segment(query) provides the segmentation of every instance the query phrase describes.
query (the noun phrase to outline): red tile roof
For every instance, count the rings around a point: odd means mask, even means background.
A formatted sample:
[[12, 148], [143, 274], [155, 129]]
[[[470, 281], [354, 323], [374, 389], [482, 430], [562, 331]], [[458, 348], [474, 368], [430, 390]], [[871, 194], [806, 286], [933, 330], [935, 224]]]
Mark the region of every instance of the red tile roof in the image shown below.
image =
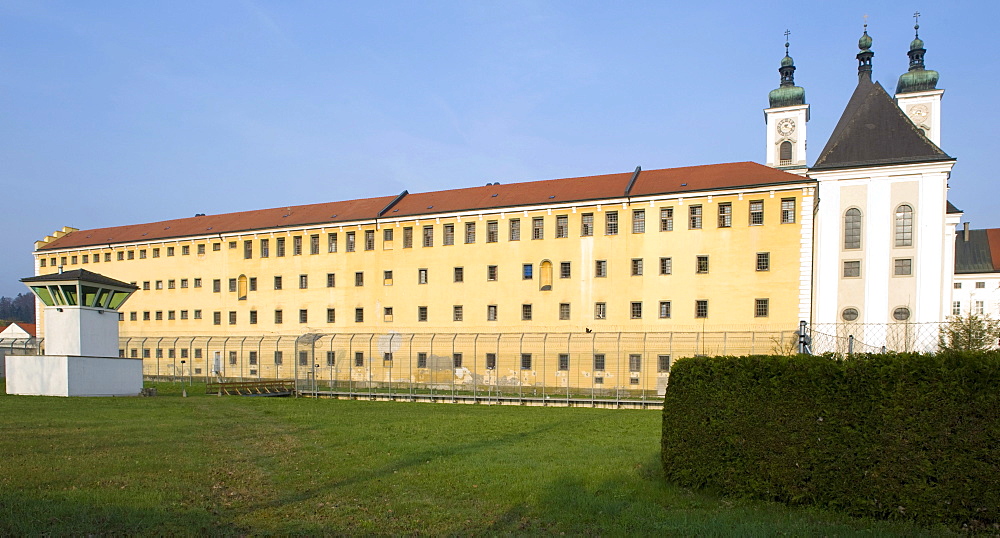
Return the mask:
[[36, 336], [36, 325], [28, 323], [20, 322], [15, 322], [4, 326], [0, 326], [0, 332], [2, 332], [11, 326], [17, 326], [27, 333], [32, 337]]
[[986, 230], [994, 271], [1000, 271], [1000, 229], [986, 229]]
[[[379, 212], [394, 200], [395, 195], [375, 198], [249, 211], [71, 232], [39, 248], [45, 250], [98, 246], [114, 243], [147, 241], [319, 224], [332, 224], [376, 218]], [[408, 194], [384, 214], [383, 218], [416, 217], [433, 214], [559, 203], [622, 198], [634, 173], [627, 173], [494, 185], [422, 193]], [[630, 196], [683, 193], [754, 186], [809, 182], [813, 180], [750, 162], [739, 162], [658, 170], [642, 171], [630, 192]]]

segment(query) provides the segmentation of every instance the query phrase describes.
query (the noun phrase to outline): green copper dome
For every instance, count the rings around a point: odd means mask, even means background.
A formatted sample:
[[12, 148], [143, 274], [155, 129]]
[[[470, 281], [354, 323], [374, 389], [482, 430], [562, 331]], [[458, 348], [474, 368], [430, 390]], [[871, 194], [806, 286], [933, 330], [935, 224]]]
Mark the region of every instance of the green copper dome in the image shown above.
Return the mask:
[[868, 35], [866, 29], [865, 31], [859, 40], [858, 45], [859, 49], [863, 51], [868, 51], [871, 47], [873, 42], [871, 37]]
[[782, 86], [769, 92], [769, 100], [771, 108], [801, 105], [805, 104], [805, 92], [804, 88], [796, 86]]
[[782, 58], [780, 65], [783, 67], [792, 66], [794, 65], [793, 59], [789, 56], [786, 53], [786, 57]]
[[915, 37], [907, 54], [909, 58], [909, 70], [898, 78], [896, 94], [935, 90], [939, 77], [938, 72], [925, 69], [924, 56], [926, 52], [923, 40], [918, 37], [919, 25], [914, 25]]
[[897, 94], [932, 90], [936, 89], [936, 85], [939, 79], [939, 72], [932, 70], [919, 69], [906, 72], [899, 77], [896, 92]]

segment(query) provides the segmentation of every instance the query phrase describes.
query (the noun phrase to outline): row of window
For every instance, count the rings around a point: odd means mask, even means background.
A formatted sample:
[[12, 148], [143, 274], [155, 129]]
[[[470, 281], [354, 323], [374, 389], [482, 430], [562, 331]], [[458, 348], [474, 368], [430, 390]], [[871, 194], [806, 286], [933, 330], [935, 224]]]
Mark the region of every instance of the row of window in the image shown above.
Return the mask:
[[[750, 200], [748, 226], [764, 225], [764, 200]], [[703, 229], [703, 205], [688, 205], [687, 228], [692, 229]], [[718, 203], [717, 228], [733, 227], [731, 202]], [[795, 198], [781, 199], [780, 223], [784, 224], [795, 223]], [[604, 235], [619, 235], [619, 211], [604, 211]], [[646, 209], [636, 209], [632, 211], [631, 231], [635, 234], [646, 233]], [[660, 208], [659, 219], [659, 231], [664, 232], [674, 230], [674, 208]], [[594, 213], [582, 213], [579, 233], [581, 237], [593, 236], [595, 232]], [[569, 215], [556, 215], [555, 220], [554, 238], [569, 238]], [[532, 217], [530, 235], [532, 240], [545, 239], [545, 217]], [[499, 242], [499, 220], [486, 221], [485, 243]], [[521, 218], [510, 218], [508, 222], [508, 241], [521, 240]], [[456, 241], [456, 224], [444, 224], [441, 231], [443, 245], [454, 245]], [[464, 227], [463, 243], [472, 244], [477, 242], [477, 222], [465, 222]], [[425, 225], [421, 231], [421, 246], [434, 247], [435, 231], [433, 225]], [[293, 257], [305, 253], [305, 236], [292, 236], [290, 250]], [[262, 258], [272, 257], [272, 238], [260, 238], [257, 255]], [[285, 257], [288, 251], [288, 238], [276, 237], [273, 244], [275, 257]], [[356, 231], [344, 232], [344, 251], [356, 252], [358, 239]], [[321, 234], [310, 234], [308, 238], [308, 253], [314, 255], [321, 253]], [[375, 230], [363, 230], [362, 248], [367, 251], [375, 250]], [[326, 249], [328, 253], [339, 252], [339, 233], [326, 233]], [[414, 227], [402, 227], [402, 248], [413, 248]], [[382, 232], [384, 248], [391, 248], [395, 234], [395, 228], [384, 228]], [[243, 240], [243, 257], [250, 260], [254, 255], [254, 240]], [[150, 251], [153, 258], [160, 258], [161, 247], [137, 250], [139, 259], [145, 259]], [[100, 262], [100, 254], [83, 254], [80, 258], [83, 264]], [[116, 252], [117, 260], [135, 259], [136, 250]], [[79, 256], [61, 257], [59, 265], [77, 265]], [[176, 254], [175, 246], [164, 247], [167, 258]], [[190, 255], [190, 245], [182, 245], [180, 255]], [[205, 254], [206, 244], [196, 244], [198, 255]], [[228, 242], [229, 249], [237, 249], [240, 244], [236, 240]], [[112, 261], [112, 253], [104, 253], [104, 262]], [[56, 266], [58, 258], [53, 257], [48, 260], [49, 265]], [[221, 250], [221, 243], [212, 243], [213, 251]], [[47, 259], [41, 258], [38, 265], [45, 268]]]
[[[143, 321], [160, 320], [189, 320], [189, 310], [145, 311], [141, 313]], [[769, 298], [757, 298], [754, 303], [754, 316], [760, 318], [769, 316]], [[642, 319], [644, 315], [644, 306], [642, 301], [631, 301], [629, 305], [629, 315], [631, 319]], [[659, 319], [668, 319], [672, 317], [672, 301], [658, 301], [658, 313]], [[708, 318], [708, 300], [695, 300], [695, 318]], [[607, 302], [595, 302], [594, 307], [594, 320], [608, 319]], [[558, 314], [560, 320], [571, 320], [571, 303], [559, 303]], [[533, 304], [521, 304], [521, 321], [532, 321], [534, 312]], [[429, 306], [417, 306], [416, 322], [427, 322], [429, 318]], [[452, 321], [464, 322], [464, 305], [453, 305], [452, 310]], [[486, 314], [486, 321], [497, 321], [499, 314], [498, 305], [487, 305]], [[382, 307], [383, 322], [394, 322], [394, 307]], [[309, 323], [309, 309], [298, 309], [298, 323]], [[365, 321], [364, 307], [355, 308], [354, 322], [361, 323]], [[326, 308], [326, 323], [336, 323], [336, 309]], [[284, 310], [277, 308], [274, 312], [274, 324], [284, 323]], [[217, 310], [213, 315], [213, 325], [223, 325], [223, 312]], [[235, 325], [238, 321], [238, 311], [228, 311], [228, 325]], [[258, 324], [258, 311], [252, 310], [248, 312], [250, 324]], [[138, 321], [140, 312], [132, 311], [129, 315], [129, 321]], [[193, 310], [193, 319], [202, 319], [202, 310]], [[124, 313], [119, 313], [120, 320], [124, 321]]]
[[[985, 289], [986, 287], [986, 282], [984, 281], [976, 281], [975, 284], [975, 288], [978, 289]], [[952, 285], [954, 289], [962, 289], [962, 282], [956, 282]]]
[[[912, 258], [897, 258], [893, 260], [893, 276], [913, 276], [913, 262]], [[849, 260], [843, 262], [843, 278], [856, 278], [861, 277], [861, 260]]]
[[[643, 371], [643, 354], [628, 354], [628, 368], [630, 373], [639, 373]], [[592, 357], [592, 370], [606, 372], [609, 365], [606, 354], [596, 352]], [[658, 373], [666, 373], [670, 371], [671, 355], [659, 353], [656, 357], [656, 369]], [[535, 361], [535, 356], [530, 353], [520, 353], [519, 364], [521, 370], [530, 370], [539, 366]], [[556, 368], [560, 371], [568, 371], [570, 367], [570, 354], [561, 353], [556, 355]], [[497, 353], [485, 353], [483, 364], [486, 370], [497, 369], [498, 357]], [[452, 368], [461, 368], [465, 366], [464, 353], [453, 353], [450, 359]], [[364, 352], [354, 352], [353, 367], [364, 367], [369, 363]], [[428, 352], [418, 352], [416, 368], [428, 368]], [[300, 366], [310, 366], [309, 351], [299, 351], [298, 361]], [[326, 367], [336, 367], [336, 351], [326, 351]], [[385, 351], [381, 358], [384, 367], [391, 366], [394, 361], [394, 353]], [[247, 359], [250, 366], [258, 365], [259, 351], [249, 351]], [[284, 364], [284, 352], [276, 349], [273, 353], [274, 365]], [[237, 365], [239, 356], [238, 351], [228, 351], [228, 361], [230, 365]], [[177, 356], [175, 348], [167, 348], [167, 358], [176, 360]], [[141, 348], [142, 358], [151, 358], [151, 348]], [[193, 348], [194, 359], [203, 358], [203, 349]], [[180, 348], [180, 359], [188, 359], [189, 352], [188, 348]], [[128, 355], [133, 358], [139, 358], [139, 348], [131, 348]], [[155, 358], [159, 359], [164, 358], [164, 349], [155, 348]], [[119, 349], [119, 355], [125, 357], [125, 349]]]
[[[860, 313], [858, 309], [853, 307], [848, 307], [842, 311], [841, 316], [844, 321], [851, 322], [857, 321], [860, 317]], [[910, 308], [903, 306], [894, 309], [892, 315], [896, 321], [905, 321], [909, 320], [911, 313]]]
[[[981, 300], [970, 301], [971, 313], [975, 315], [985, 315], [985, 301]], [[962, 316], [962, 301], [953, 301], [952, 308], [952, 315], [957, 316]]]
[[[912, 207], [908, 204], [901, 204], [896, 209], [894, 216], [894, 236], [893, 243], [895, 247], [913, 247], [913, 232], [914, 212]], [[850, 208], [844, 214], [844, 249], [853, 250], [861, 248], [862, 226], [862, 214], [859, 208]]]
[[[247, 292], [257, 291], [257, 278], [243, 276], [228, 279], [228, 291], [240, 293], [240, 299], [245, 299]], [[148, 291], [178, 288], [186, 289], [192, 281], [188, 279], [169, 280], [142, 281], [141, 289]], [[770, 256], [768, 252], [758, 252], [755, 257], [755, 271], [770, 271]], [[709, 255], [697, 255], [695, 262], [695, 274], [705, 274], [709, 273]], [[644, 258], [633, 258], [630, 263], [630, 275], [641, 277], [644, 273]], [[659, 275], [672, 275], [672, 257], [660, 257], [659, 262]], [[608, 260], [596, 260], [594, 277], [602, 278], [608, 276]], [[572, 262], [560, 262], [559, 271], [559, 278], [572, 278]], [[498, 265], [488, 265], [486, 269], [486, 281], [497, 281], [499, 276]], [[417, 271], [417, 284], [429, 284], [429, 269], [420, 267]], [[522, 278], [528, 280], [534, 277], [534, 264], [522, 264]], [[464, 282], [464, 267], [453, 267], [453, 282]], [[309, 289], [309, 274], [301, 274], [298, 278], [298, 289]], [[383, 285], [392, 285], [394, 281], [394, 272], [386, 269], [383, 273]], [[284, 277], [276, 274], [273, 281], [274, 290], [284, 289]], [[326, 273], [326, 287], [336, 287], [336, 273]], [[354, 280], [355, 286], [364, 286], [364, 271], [357, 271]], [[551, 273], [552, 263], [547, 261], [539, 264], [544, 276]], [[214, 279], [212, 283], [212, 291], [219, 294], [222, 290], [222, 279]], [[193, 278], [193, 288], [202, 288], [202, 278]]]

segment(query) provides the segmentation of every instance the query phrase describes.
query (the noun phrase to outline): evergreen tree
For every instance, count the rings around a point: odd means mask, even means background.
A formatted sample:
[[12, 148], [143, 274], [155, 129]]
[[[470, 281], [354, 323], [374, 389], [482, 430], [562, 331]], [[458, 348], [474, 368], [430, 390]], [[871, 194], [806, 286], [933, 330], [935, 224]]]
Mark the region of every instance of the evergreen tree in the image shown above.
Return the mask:
[[942, 351], [977, 351], [993, 349], [1000, 340], [1000, 320], [993, 319], [988, 316], [975, 315], [970, 312], [967, 316], [952, 316], [942, 328], [939, 337], [939, 346]]

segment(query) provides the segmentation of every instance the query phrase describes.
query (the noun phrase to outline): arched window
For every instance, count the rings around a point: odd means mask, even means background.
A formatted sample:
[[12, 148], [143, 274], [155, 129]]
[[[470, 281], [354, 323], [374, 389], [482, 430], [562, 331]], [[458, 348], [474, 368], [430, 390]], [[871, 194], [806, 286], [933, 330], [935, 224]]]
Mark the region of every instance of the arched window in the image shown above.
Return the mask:
[[792, 151], [793, 147], [791, 142], [786, 140], [782, 142], [779, 146], [779, 165], [788, 165], [792, 164]]
[[540, 291], [550, 291], [552, 287], [553, 269], [551, 261], [546, 260], [541, 262], [540, 267]]
[[244, 275], [240, 275], [238, 279], [238, 300], [246, 300], [248, 291], [248, 278]]
[[907, 204], [903, 204], [897, 207], [895, 214], [895, 247], [908, 247], [913, 245], [913, 210], [911, 206]]
[[845, 213], [844, 228], [844, 249], [861, 249], [861, 244], [862, 215], [859, 209], [851, 208]]

